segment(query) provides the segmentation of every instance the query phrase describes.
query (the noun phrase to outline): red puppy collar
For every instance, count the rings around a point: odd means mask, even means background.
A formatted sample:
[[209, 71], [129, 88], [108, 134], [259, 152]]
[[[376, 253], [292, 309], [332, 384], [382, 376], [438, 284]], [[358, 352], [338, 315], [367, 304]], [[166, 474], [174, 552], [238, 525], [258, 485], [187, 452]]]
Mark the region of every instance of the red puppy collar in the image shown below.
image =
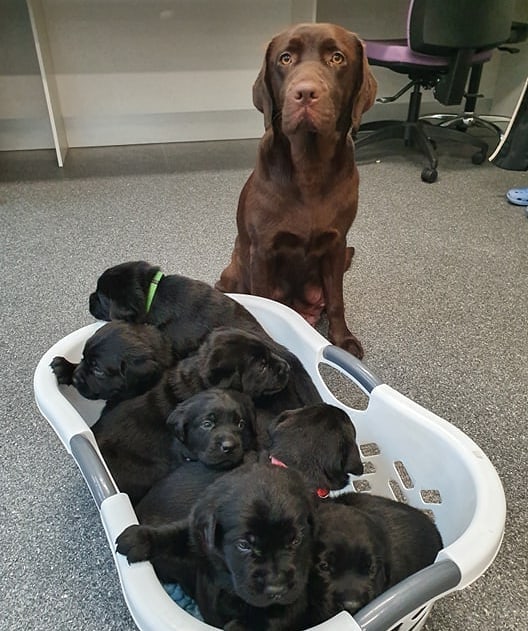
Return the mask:
[[[321, 499], [325, 499], [329, 497], [329, 492], [327, 489], [317, 488], [316, 491], [316, 495]], [[271, 455], [270, 456], [270, 463], [273, 465], [285, 468], [288, 468], [286, 464], [278, 459]]]

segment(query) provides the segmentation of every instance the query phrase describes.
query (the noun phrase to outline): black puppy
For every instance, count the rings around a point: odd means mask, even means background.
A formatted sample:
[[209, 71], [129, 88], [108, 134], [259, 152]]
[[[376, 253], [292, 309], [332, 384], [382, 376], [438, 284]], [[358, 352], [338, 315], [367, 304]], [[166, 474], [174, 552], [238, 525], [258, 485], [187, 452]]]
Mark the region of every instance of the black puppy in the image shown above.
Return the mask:
[[[339, 408], [326, 404], [317, 404], [312, 406], [284, 412], [271, 422], [265, 443], [258, 454], [246, 453], [244, 462], [255, 459], [284, 467], [294, 468], [302, 474], [309, 490], [320, 497], [326, 497], [330, 490], [341, 489], [349, 482], [348, 474], [362, 475], [363, 467], [355, 437], [355, 429], [347, 414]], [[196, 500], [223, 473], [197, 462], [187, 462], [153, 486], [135, 508], [140, 523], [157, 524], [179, 520], [188, 516]]]
[[317, 519], [318, 529], [314, 549], [314, 560], [309, 582], [309, 606], [305, 625], [309, 627], [319, 624], [343, 610], [353, 614], [383, 591], [387, 587], [386, 565], [388, 545], [385, 533], [382, 527], [365, 513], [332, 501], [318, 503], [317, 509]]
[[92, 429], [102, 454], [120, 490], [129, 494], [132, 503], [136, 503], [156, 481], [162, 478], [181, 462], [171, 451], [172, 430], [166, 423], [170, 413], [178, 404], [195, 394], [212, 387], [237, 390], [253, 398], [278, 392], [286, 385], [289, 372], [287, 363], [272, 352], [266, 344], [251, 334], [223, 327], [210, 334], [196, 353], [182, 360], [174, 367], [167, 370], [157, 385], [142, 395], [121, 402], [110, 410], [104, 410]]
[[159, 527], [137, 525], [128, 527], [117, 539], [117, 551], [127, 556], [129, 563], [150, 559], [164, 580], [179, 582], [195, 600], [206, 623], [232, 631], [251, 629], [255, 631], [296, 631], [301, 629], [307, 605], [306, 588], [311, 563], [314, 532], [313, 500], [301, 476], [293, 470], [256, 463], [240, 467], [226, 474], [212, 484], [197, 502], [189, 519]]
[[363, 467], [356, 439], [356, 430], [347, 413], [334, 405], [321, 403], [283, 412], [271, 423], [263, 443], [261, 451], [268, 456], [274, 464], [294, 468], [302, 473], [311, 489], [316, 490], [320, 497], [326, 497], [329, 491], [343, 488], [349, 483], [348, 474], [363, 475]]
[[241, 463], [245, 452], [255, 448], [255, 410], [251, 398], [242, 392], [213, 388], [197, 394], [179, 404], [167, 419], [167, 426], [172, 429], [174, 439], [172, 446], [172, 454], [181, 463], [188, 461], [199, 461], [208, 467], [218, 470], [228, 470]]
[[58, 383], [64, 385], [73, 385], [83, 397], [94, 400], [101, 399], [107, 402], [107, 407], [111, 407], [119, 401], [139, 395], [145, 392], [157, 383], [165, 370], [174, 362], [170, 344], [160, 330], [150, 325], [134, 324], [121, 321], [114, 321], [103, 325], [86, 341], [81, 361], [77, 364], [70, 362], [64, 357], [56, 356], [51, 363], [51, 367], [57, 378]]
[[227, 325], [250, 332], [272, 345], [274, 351], [291, 365], [291, 377], [288, 385], [279, 396], [261, 402], [261, 408], [268, 407], [272, 416], [286, 409], [293, 408], [321, 401], [321, 398], [310, 377], [297, 357], [270, 337], [249, 311], [233, 299], [203, 282], [180, 275], [164, 275], [158, 280], [159, 268], [144, 261], [130, 261], [108, 268], [98, 279], [96, 290], [90, 295], [89, 304], [91, 314], [98, 319], [109, 320], [119, 319], [139, 323], [149, 323], [159, 328], [171, 340], [175, 357], [183, 357], [196, 350], [205, 337], [216, 327]]
[[314, 569], [310, 578], [310, 610], [308, 624], [317, 624], [343, 610], [353, 614], [383, 592], [407, 577], [432, 563], [443, 546], [441, 536], [433, 522], [421, 511], [409, 505], [383, 497], [360, 493], [347, 493], [318, 506], [318, 520], [319, 528], [315, 551]]

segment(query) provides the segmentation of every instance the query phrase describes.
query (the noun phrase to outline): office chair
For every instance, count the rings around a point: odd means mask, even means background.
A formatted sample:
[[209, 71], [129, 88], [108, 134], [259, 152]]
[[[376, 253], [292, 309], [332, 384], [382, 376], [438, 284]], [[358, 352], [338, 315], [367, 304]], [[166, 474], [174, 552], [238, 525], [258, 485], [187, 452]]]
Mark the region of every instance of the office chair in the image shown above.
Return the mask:
[[[361, 134], [355, 143], [357, 149], [380, 140], [401, 138], [406, 146], [417, 146], [426, 156], [429, 165], [422, 169], [421, 177], [424, 182], [433, 183], [438, 178], [436, 148], [436, 141], [442, 139], [469, 144], [477, 149], [472, 158], [473, 164], [481, 164], [486, 158], [488, 146], [483, 140], [462, 131], [432, 124], [425, 120], [420, 120], [420, 108], [423, 90], [432, 88], [435, 99], [444, 105], [454, 105], [462, 102], [468, 77], [472, 67], [484, 64], [491, 59], [494, 49], [510, 38], [514, 0], [410, 0], [407, 18], [407, 38], [396, 40], [365, 40], [366, 53], [371, 66], [381, 66], [408, 76], [410, 80], [395, 96], [376, 99], [381, 103], [393, 102], [411, 89], [406, 121], [378, 121], [363, 124], [359, 130]], [[368, 136], [361, 133], [369, 131]]]
[[[428, 120], [432, 123], [465, 131], [472, 127], [478, 127], [486, 129], [496, 134], [499, 141], [504, 133], [503, 128], [509, 124], [511, 117], [500, 115], [480, 115], [476, 114], [477, 99], [483, 96], [480, 92], [480, 82], [484, 64], [474, 64], [471, 69], [462, 112], [458, 113], [438, 113], [421, 116], [421, 120]], [[520, 49], [512, 45], [526, 41], [528, 37], [528, 22], [514, 21], [511, 26], [510, 38], [496, 49], [513, 55], [519, 53]]]

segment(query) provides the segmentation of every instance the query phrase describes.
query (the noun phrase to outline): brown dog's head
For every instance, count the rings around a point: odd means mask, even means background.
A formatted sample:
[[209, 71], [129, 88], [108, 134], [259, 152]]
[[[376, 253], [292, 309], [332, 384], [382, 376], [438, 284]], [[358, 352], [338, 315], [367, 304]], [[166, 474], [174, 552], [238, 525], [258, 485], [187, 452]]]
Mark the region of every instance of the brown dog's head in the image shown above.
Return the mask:
[[253, 101], [256, 108], [264, 114], [265, 128], [278, 124], [287, 137], [299, 131], [310, 131], [327, 135], [337, 132], [343, 134], [359, 129], [362, 114], [372, 106], [375, 99], [377, 84], [368, 64], [363, 44], [357, 35], [337, 25], [320, 23], [296, 25], [274, 37], [268, 46], [263, 65], [253, 87]]
[[271, 345], [254, 335], [239, 329], [227, 327], [218, 327], [208, 336], [198, 351], [198, 356], [202, 363], [206, 383], [210, 386], [234, 389], [245, 393], [254, 399], [259, 397], [272, 395], [284, 389], [287, 385], [290, 373], [290, 368], [288, 363], [272, 350]]
[[353, 615], [388, 587], [386, 565], [388, 561], [387, 544], [383, 532], [365, 512], [330, 502], [319, 503], [316, 511], [318, 530], [314, 548], [314, 562], [309, 584], [310, 603], [313, 609], [312, 622], [316, 624], [325, 620], [344, 610]]
[[149, 286], [154, 276], [160, 269], [144, 261], [129, 261], [109, 268], [98, 278], [96, 291], [91, 294], [89, 300], [89, 311], [95, 318], [107, 321], [117, 319], [133, 322], [144, 322], [146, 315], [146, 300]]
[[263, 464], [242, 466], [228, 473], [211, 485], [195, 506], [191, 515], [191, 533], [200, 549], [218, 573], [228, 573], [221, 588], [237, 596], [249, 605], [261, 608], [277, 605], [290, 605], [304, 594], [311, 564], [314, 532], [313, 503], [302, 478], [297, 472]]
[[254, 405], [248, 395], [237, 391], [211, 388], [193, 396], [180, 403], [167, 419], [167, 423], [174, 433], [176, 439], [185, 446], [188, 457], [198, 460], [209, 467], [220, 469], [229, 469], [241, 463], [245, 452], [253, 448], [255, 413]]
[[117, 321], [103, 325], [85, 343], [82, 359], [73, 372], [72, 382], [81, 395], [89, 399], [113, 400], [130, 398], [139, 395], [153, 386], [161, 377], [164, 370], [172, 363], [172, 354], [169, 345], [160, 331], [154, 327], [146, 324], [136, 324]]
[[269, 442], [265, 447], [270, 456], [289, 467], [293, 467], [303, 474], [312, 489], [330, 490], [341, 489], [349, 483], [348, 474], [361, 475], [364, 471], [356, 439], [355, 427], [345, 411], [335, 406], [324, 403], [320, 403], [293, 410], [285, 411], [272, 421], [268, 429]]

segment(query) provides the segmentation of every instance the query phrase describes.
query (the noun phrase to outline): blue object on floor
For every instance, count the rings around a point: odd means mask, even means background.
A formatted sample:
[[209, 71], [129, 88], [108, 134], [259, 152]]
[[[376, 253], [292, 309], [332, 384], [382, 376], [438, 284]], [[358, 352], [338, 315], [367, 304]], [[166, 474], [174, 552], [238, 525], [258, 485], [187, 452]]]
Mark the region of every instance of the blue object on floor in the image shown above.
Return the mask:
[[163, 586], [165, 590], [172, 599], [183, 609], [188, 613], [200, 620], [203, 621], [203, 619], [196, 603], [192, 598], [185, 593], [179, 584], [173, 583], [164, 583]]
[[510, 189], [506, 194], [507, 199], [513, 204], [523, 206], [528, 206], [528, 188], [517, 188], [513, 189]]

